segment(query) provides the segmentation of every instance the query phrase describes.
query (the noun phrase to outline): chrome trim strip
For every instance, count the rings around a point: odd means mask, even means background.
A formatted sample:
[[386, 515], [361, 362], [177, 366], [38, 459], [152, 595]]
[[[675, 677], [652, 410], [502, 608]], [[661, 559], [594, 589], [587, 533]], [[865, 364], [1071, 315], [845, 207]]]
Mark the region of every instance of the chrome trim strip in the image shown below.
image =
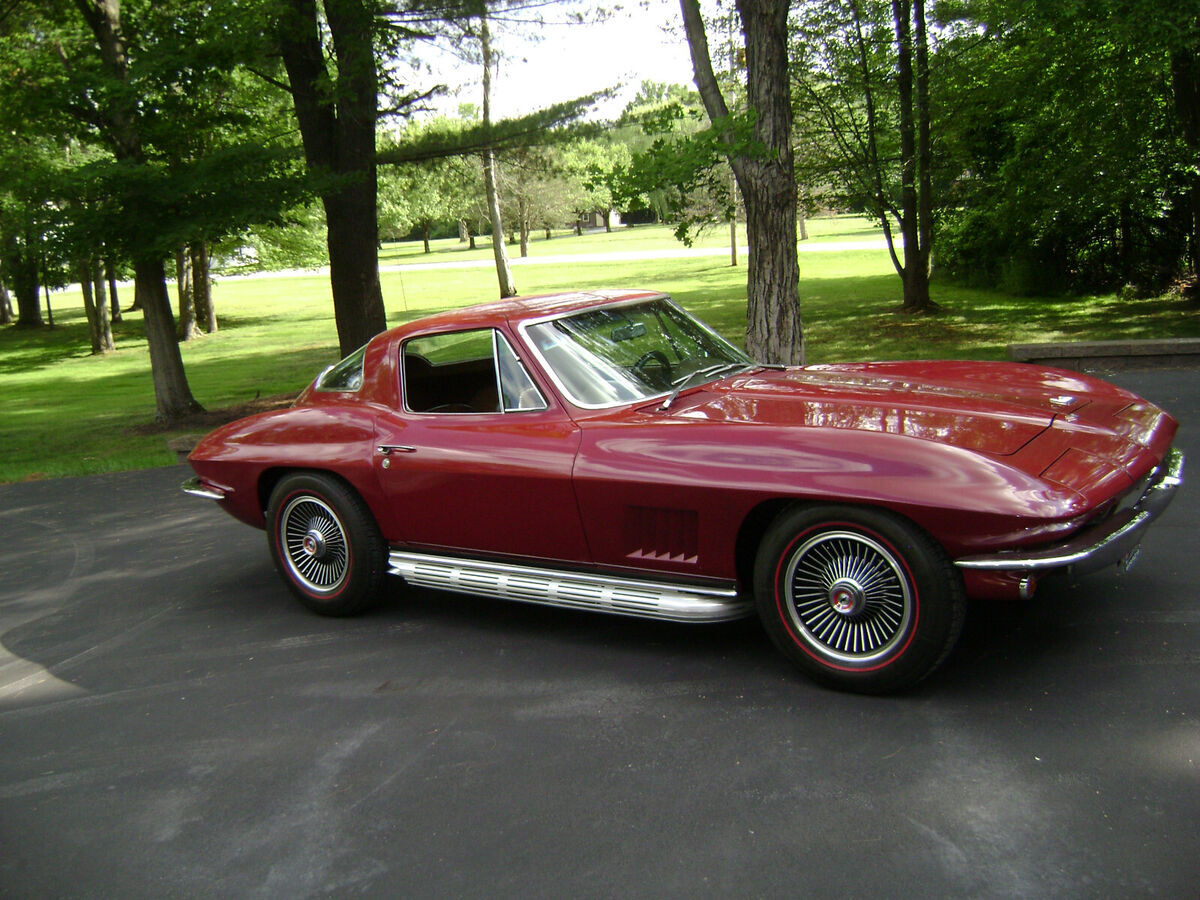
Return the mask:
[[390, 574], [398, 575], [411, 585], [509, 600], [661, 620], [684, 622], [719, 622], [742, 618], [753, 614], [752, 600], [739, 596], [735, 587], [714, 587], [687, 585], [433, 555], [392, 550], [389, 555]]
[[204, 481], [198, 476], [194, 476], [181, 483], [180, 488], [185, 494], [211, 500], [223, 500], [233, 489], [221, 488]]
[[1182, 482], [1184, 455], [1179, 449], [1171, 449], [1154, 472], [1144, 492], [1133, 506], [1119, 511], [1098, 525], [1085, 529], [1063, 543], [1033, 551], [1005, 551], [993, 554], [971, 556], [956, 560], [956, 565], [964, 569], [999, 571], [1009, 570], [1036, 571], [1069, 568], [1076, 574], [1085, 574], [1118, 563], [1137, 548], [1147, 528], [1169, 505]]

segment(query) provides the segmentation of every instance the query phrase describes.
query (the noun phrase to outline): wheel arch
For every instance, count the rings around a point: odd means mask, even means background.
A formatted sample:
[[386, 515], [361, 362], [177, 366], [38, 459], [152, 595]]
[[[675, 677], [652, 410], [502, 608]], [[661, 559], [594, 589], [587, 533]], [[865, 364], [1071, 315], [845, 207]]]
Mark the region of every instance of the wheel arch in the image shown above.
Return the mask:
[[836, 507], [869, 510], [893, 517], [923, 534], [946, 553], [947, 549], [941, 541], [920, 523], [909, 516], [883, 505], [852, 499], [805, 499], [781, 497], [760, 502], [748, 512], [737, 532], [735, 546], [735, 560], [736, 574], [739, 584], [752, 587], [754, 583], [754, 570], [759, 548], [772, 524], [785, 514], [794, 510], [804, 508]]
[[278, 483], [289, 475], [298, 474], [320, 475], [334, 479], [358, 496], [372, 512], [378, 527], [378, 517], [364, 493], [358, 486], [341, 474], [330, 469], [308, 466], [275, 466], [263, 470], [260, 474], [256, 485], [259, 510], [263, 510], [264, 524], [266, 520], [266, 511], [269, 506], [271, 497]]

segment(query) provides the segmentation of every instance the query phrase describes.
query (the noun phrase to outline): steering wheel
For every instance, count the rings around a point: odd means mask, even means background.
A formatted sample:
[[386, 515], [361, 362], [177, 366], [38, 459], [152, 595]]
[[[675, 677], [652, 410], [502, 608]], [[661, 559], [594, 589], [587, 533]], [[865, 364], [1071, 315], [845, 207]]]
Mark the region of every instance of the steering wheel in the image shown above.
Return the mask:
[[661, 377], [668, 378], [671, 371], [671, 364], [666, 354], [659, 350], [655, 349], [644, 353], [633, 365], [631, 370], [636, 376], [646, 374], [651, 363], [662, 370]]
[[463, 413], [476, 412], [475, 407], [465, 403], [457, 402], [452, 403], [445, 403], [428, 408], [423, 412], [436, 413]]

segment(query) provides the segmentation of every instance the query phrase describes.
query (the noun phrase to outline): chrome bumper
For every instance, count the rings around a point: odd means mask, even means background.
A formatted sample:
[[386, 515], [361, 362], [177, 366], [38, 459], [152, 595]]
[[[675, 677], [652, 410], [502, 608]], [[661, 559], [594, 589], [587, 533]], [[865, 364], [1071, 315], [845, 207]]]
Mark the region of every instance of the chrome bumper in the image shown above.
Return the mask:
[[1081, 531], [1065, 542], [1041, 549], [1006, 551], [993, 554], [969, 556], [956, 560], [956, 565], [964, 569], [994, 571], [1041, 572], [1059, 569], [1070, 569], [1073, 574], [1081, 575], [1113, 565], [1130, 565], [1147, 528], [1168, 506], [1182, 482], [1184, 454], [1173, 448], [1153, 473], [1145, 490], [1132, 506], [1120, 509], [1101, 523]]
[[231, 491], [205, 481], [198, 476], [193, 476], [182, 483], [180, 487], [185, 494], [211, 500], [223, 500]]

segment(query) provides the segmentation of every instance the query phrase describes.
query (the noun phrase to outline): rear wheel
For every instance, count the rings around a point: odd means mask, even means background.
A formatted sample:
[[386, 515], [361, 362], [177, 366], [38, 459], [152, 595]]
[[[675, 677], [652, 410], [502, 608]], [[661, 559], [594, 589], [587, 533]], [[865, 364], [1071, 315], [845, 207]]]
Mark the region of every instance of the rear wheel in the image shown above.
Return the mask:
[[768, 531], [759, 550], [755, 572], [755, 590], [760, 616], [775, 645], [807, 674], [830, 686], [866, 693], [898, 691], [913, 686], [937, 668], [959, 638], [965, 616], [966, 603], [961, 578], [940, 546], [922, 531], [900, 517], [881, 510], [846, 506], [796, 507], [781, 514]]
[[307, 608], [324, 615], [339, 616], [351, 615], [366, 609], [378, 600], [386, 570], [386, 545], [366, 504], [353, 490], [336, 478], [319, 473], [295, 473], [282, 479], [272, 493], [268, 508], [268, 540], [274, 562], [291, 590]]

